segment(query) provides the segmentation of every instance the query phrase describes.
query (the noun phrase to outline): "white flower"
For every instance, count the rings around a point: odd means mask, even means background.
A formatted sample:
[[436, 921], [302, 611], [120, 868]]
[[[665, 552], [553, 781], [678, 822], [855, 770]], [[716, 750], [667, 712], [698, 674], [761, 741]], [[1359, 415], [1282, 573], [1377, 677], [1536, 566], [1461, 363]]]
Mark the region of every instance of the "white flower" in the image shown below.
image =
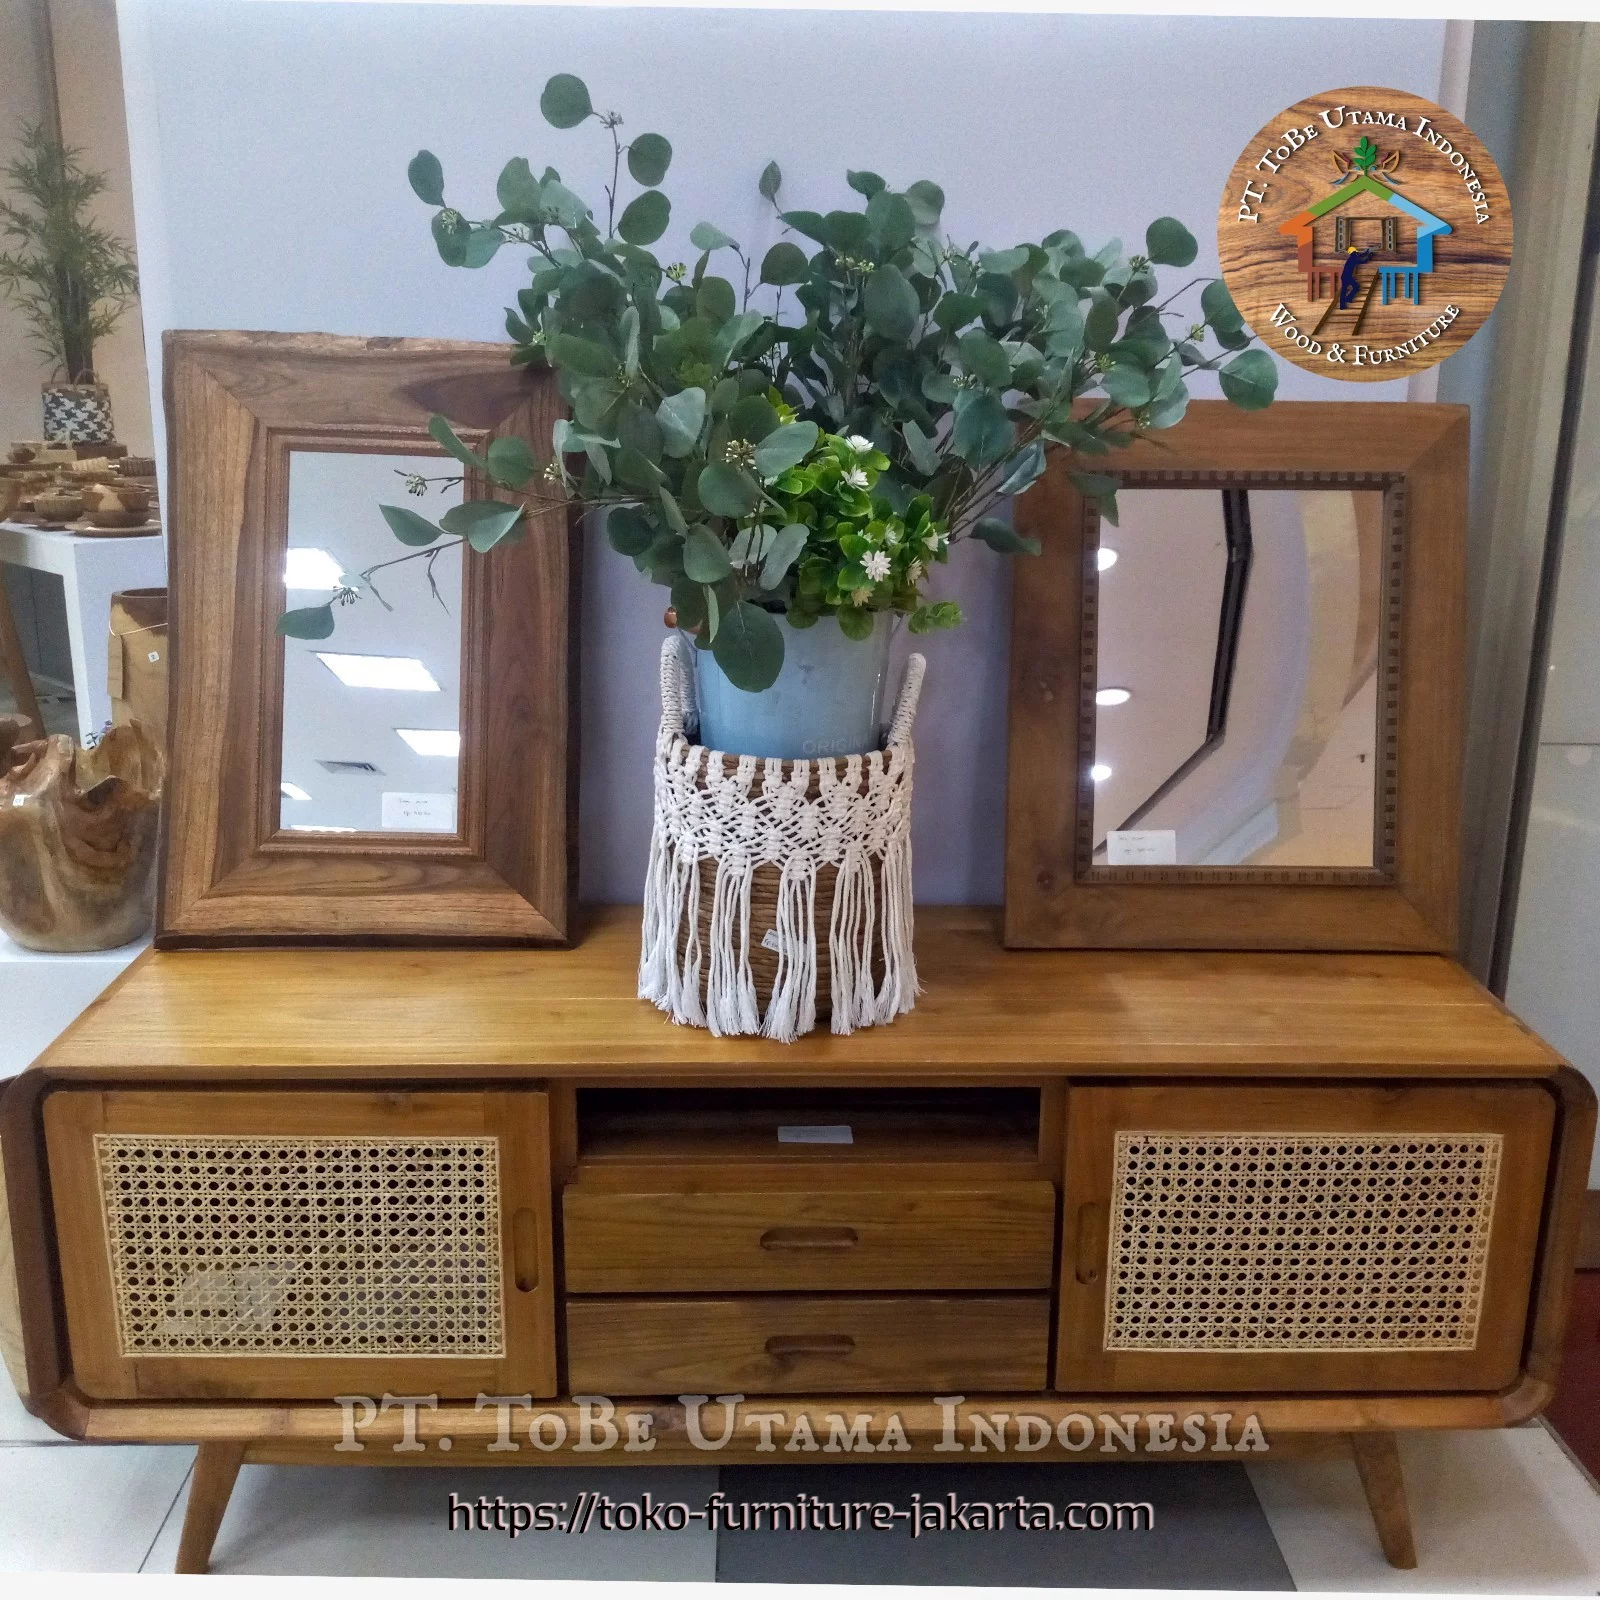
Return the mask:
[[910, 584], [914, 586], [919, 583], [925, 574], [926, 569], [922, 560], [914, 560], [910, 565], [907, 571], [907, 578]]
[[866, 605], [871, 598], [871, 588], [862, 588], [852, 592], [851, 597], [852, 604], [859, 607]]
[[869, 485], [867, 475], [863, 469], [857, 467], [851, 469], [844, 475], [844, 482], [850, 487], [861, 490], [867, 489]]
[[938, 533], [931, 528], [924, 536], [923, 541], [924, 547], [930, 551], [935, 551], [939, 548], [940, 538]]
[[864, 436], [858, 434], [847, 437], [845, 442], [857, 454], [869, 454], [873, 449], [872, 441]]
[[873, 551], [864, 558], [862, 565], [868, 576], [875, 582], [882, 581], [889, 576], [891, 565], [889, 554], [882, 551]]

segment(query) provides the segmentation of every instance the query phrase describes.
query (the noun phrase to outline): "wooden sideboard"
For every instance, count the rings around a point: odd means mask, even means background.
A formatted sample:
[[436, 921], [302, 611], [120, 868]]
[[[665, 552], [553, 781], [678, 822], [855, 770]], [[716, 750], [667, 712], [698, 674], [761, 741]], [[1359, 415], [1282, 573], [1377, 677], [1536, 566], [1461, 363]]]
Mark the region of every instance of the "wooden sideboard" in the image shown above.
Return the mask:
[[241, 1461], [375, 1464], [756, 1462], [871, 1448], [874, 1459], [1249, 1460], [1338, 1451], [1355, 1457], [1389, 1559], [1415, 1561], [1392, 1434], [1402, 1428], [1507, 1426], [1537, 1413], [1552, 1395], [1594, 1128], [1595, 1096], [1580, 1076], [1447, 959], [1428, 955], [1002, 951], [994, 912], [951, 909], [918, 914], [923, 1000], [898, 1024], [840, 1039], [821, 1032], [787, 1047], [678, 1028], [634, 998], [637, 910], [589, 911], [576, 948], [561, 951], [237, 950], [147, 955], [6, 1091], [3, 1130], [31, 1409], [73, 1438], [199, 1443], [179, 1570], [202, 1570]]

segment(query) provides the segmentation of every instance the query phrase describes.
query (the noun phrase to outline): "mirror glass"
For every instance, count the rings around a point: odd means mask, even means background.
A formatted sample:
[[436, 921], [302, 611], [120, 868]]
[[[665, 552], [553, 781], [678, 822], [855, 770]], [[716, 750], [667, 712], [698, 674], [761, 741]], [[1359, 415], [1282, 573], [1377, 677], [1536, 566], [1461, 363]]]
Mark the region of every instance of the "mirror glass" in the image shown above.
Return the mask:
[[[311, 832], [455, 834], [459, 749], [463, 572], [460, 546], [442, 542], [413, 559], [377, 570], [354, 603], [334, 607], [335, 631], [326, 640], [285, 639], [280, 828]], [[285, 586], [290, 609], [323, 603], [345, 575], [359, 574], [414, 553], [396, 541], [379, 510], [380, 503], [409, 505], [433, 521], [462, 500], [461, 485], [432, 486], [424, 500], [408, 496], [405, 478], [450, 475], [451, 464], [434, 456], [294, 451], [290, 458]]]
[[1101, 523], [1097, 560], [1097, 682], [1093, 762], [1094, 866], [1372, 868], [1375, 864], [1378, 663], [1384, 547], [1384, 496], [1378, 490], [1129, 489], [1119, 492], [1119, 527]]

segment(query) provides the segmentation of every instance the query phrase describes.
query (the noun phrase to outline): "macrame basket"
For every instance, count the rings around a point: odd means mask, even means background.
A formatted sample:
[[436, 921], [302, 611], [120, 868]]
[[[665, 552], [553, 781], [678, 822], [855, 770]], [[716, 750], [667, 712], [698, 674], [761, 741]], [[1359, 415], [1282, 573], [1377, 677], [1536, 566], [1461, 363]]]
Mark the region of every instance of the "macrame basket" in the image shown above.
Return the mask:
[[646, 887], [638, 993], [680, 1022], [723, 1035], [758, 1035], [789, 1043], [828, 1018], [836, 1035], [891, 1021], [912, 1008], [919, 990], [914, 959], [910, 819], [914, 752], [910, 736], [926, 662], [912, 654], [884, 750], [846, 757], [795, 761], [726, 754], [689, 742], [697, 725], [685, 645], [675, 634], [664, 642], [661, 660], [662, 719], [655, 752], [653, 833]]

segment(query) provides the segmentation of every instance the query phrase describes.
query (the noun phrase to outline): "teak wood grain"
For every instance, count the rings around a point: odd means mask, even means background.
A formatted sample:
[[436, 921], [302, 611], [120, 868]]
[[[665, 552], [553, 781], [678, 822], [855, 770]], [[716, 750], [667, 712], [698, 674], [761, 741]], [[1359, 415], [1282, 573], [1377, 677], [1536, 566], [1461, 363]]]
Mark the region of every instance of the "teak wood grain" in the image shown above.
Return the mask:
[[871, 1393], [913, 1387], [934, 1392], [1043, 1387], [1049, 1336], [1049, 1299], [1047, 1295], [969, 1297], [832, 1295], [816, 1297], [779, 1295], [730, 1298], [612, 1299], [572, 1298], [567, 1305], [568, 1361], [573, 1392], [614, 1395], [741, 1394]]
[[1225, 402], [1197, 401], [1178, 425], [1095, 462], [1094, 470], [1140, 486], [1170, 481], [1262, 488], [1329, 487], [1356, 476], [1381, 490], [1402, 524], [1398, 638], [1380, 637], [1379, 654], [1398, 652], [1395, 793], [1374, 798], [1395, 808], [1390, 882], [1373, 882], [1369, 871], [1340, 882], [1294, 883], [1245, 867], [1208, 870], [1205, 881], [1163, 881], [1162, 868], [1143, 869], [1143, 882], [1110, 881], [1079, 857], [1080, 814], [1093, 806], [1084, 752], [1093, 748], [1094, 696], [1082, 670], [1085, 612], [1096, 583], [1097, 524], [1068, 475], [1083, 464], [1053, 449], [1041, 482], [1017, 503], [1017, 531], [1041, 540], [1041, 556], [1014, 565], [1008, 771], [1005, 940], [1012, 947], [1452, 952], [1456, 946], [1463, 729], [1468, 416], [1461, 406], [1282, 401], [1263, 413], [1244, 413]]
[[721, 1176], [717, 1187], [589, 1188], [579, 1179], [563, 1195], [566, 1283], [569, 1293], [763, 1291], [1048, 1289], [1052, 1283], [1055, 1206], [1054, 1185], [1041, 1181], [964, 1188], [953, 1171], [939, 1184], [907, 1184], [890, 1173], [817, 1183], [815, 1176], [774, 1184], [772, 1173], [750, 1168]]
[[[165, 947], [302, 939], [540, 942], [567, 938], [575, 868], [577, 543], [575, 523], [564, 511], [542, 517], [527, 536], [464, 562], [459, 829], [455, 835], [381, 834], [312, 836], [278, 826], [284, 643], [274, 631], [281, 606], [291, 453], [304, 450], [442, 455], [426, 430], [430, 412], [439, 411], [479, 450], [495, 437], [520, 437], [542, 456], [560, 405], [552, 379], [508, 366], [506, 346], [320, 335], [169, 332], [163, 342], [169, 447], [172, 751], [156, 944]], [[468, 468], [467, 496], [487, 496], [491, 486]]]
[[[134, 1399], [328, 1398], [335, 1394], [429, 1393], [468, 1397], [478, 1393], [556, 1393], [554, 1256], [552, 1242], [546, 1096], [528, 1090], [293, 1094], [266, 1092], [67, 1089], [47, 1097], [43, 1111], [50, 1166], [54, 1237], [58, 1247], [74, 1381], [91, 1398]], [[501, 1261], [504, 1350], [500, 1356], [127, 1355], [122, 1351], [94, 1138], [98, 1133], [214, 1135], [425, 1137], [431, 1134], [495, 1138], [499, 1144], [500, 1216], [496, 1219]], [[518, 1259], [515, 1218], [519, 1212], [533, 1215], [533, 1262]]]
[[[1104, 951], [1008, 953], [997, 942], [995, 913], [981, 908], [924, 908], [918, 915], [917, 954], [924, 991], [915, 1010], [892, 1025], [841, 1037], [820, 1031], [787, 1046], [676, 1027], [650, 1004], [634, 1000], [640, 923], [636, 906], [591, 912], [587, 934], [573, 950], [298, 950], [158, 952], [142, 957], [45, 1052], [37, 1065], [51, 1079], [115, 1075], [123, 1081], [389, 1079], [418, 1073], [466, 1081], [494, 1072], [628, 1084], [681, 1082], [776, 1083], [1032, 1082], [1084, 1073], [1324, 1076], [1548, 1076], [1564, 1061], [1458, 967], [1444, 958], [1418, 955]], [[20, 1079], [12, 1093], [31, 1095], [37, 1085]]]
[[[1499, 1390], [1513, 1385], [1522, 1366], [1557, 1102], [1542, 1084], [1486, 1084], [1429, 1086], [1155, 1085], [1074, 1088], [1069, 1093], [1056, 1387], [1115, 1393], [1183, 1384], [1217, 1392]], [[1111, 1278], [1109, 1230], [1115, 1135], [1125, 1129], [1182, 1133], [1459, 1134], [1498, 1133], [1504, 1140], [1490, 1227], [1480, 1321], [1471, 1347], [1454, 1349], [1292, 1350], [1113, 1350], [1106, 1347], [1106, 1307]], [[1162, 1228], [1158, 1199], [1148, 1227]], [[1381, 1230], [1383, 1210], [1375, 1205], [1373, 1226]]]

